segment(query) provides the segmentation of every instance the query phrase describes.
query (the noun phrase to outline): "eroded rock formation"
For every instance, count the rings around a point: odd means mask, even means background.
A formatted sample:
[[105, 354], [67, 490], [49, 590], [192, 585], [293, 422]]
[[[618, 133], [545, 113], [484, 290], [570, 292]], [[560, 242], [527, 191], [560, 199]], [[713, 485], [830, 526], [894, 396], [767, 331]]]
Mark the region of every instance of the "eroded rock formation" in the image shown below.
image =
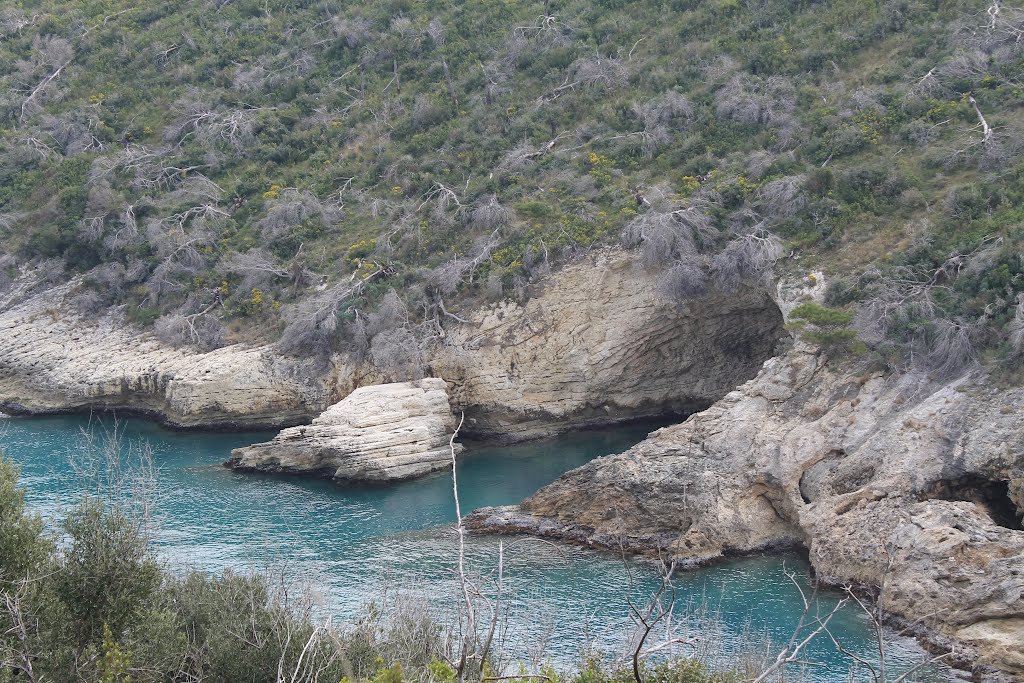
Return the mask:
[[782, 315], [766, 290], [743, 289], [730, 295], [716, 294], [683, 303], [671, 303], [658, 295], [653, 278], [619, 250], [598, 251], [591, 259], [567, 266], [548, 281], [542, 294], [521, 306], [511, 301], [474, 312], [467, 323], [453, 330], [430, 362], [435, 372], [453, 382], [453, 400], [467, 412], [466, 433], [486, 436], [503, 435], [510, 439], [530, 438], [577, 427], [674, 412], [683, 415], [705, 407], [751, 376], [772, 353], [782, 331]]
[[[283, 430], [271, 441], [233, 450], [229, 465], [238, 470], [316, 474], [342, 481], [363, 481], [378, 482], [408, 479], [449, 467], [451, 462], [450, 438], [456, 426], [444, 380], [433, 378], [412, 382], [383, 384], [359, 388], [316, 418], [311, 424]], [[455, 444], [457, 453], [462, 445]]]
[[797, 544], [807, 546], [814, 569], [827, 583], [878, 587], [880, 606], [890, 614], [921, 621], [934, 639], [954, 641], [984, 665], [1024, 677], [1024, 530], [1024, 390], [996, 390], [967, 378], [941, 385], [915, 373], [895, 377], [827, 362], [818, 351], [798, 343], [792, 351], [767, 362], [757, 377], [684, 423], [658, 430], [626, 453], [598, 459], [565, 475], [517, 507], [482, 510], [474, 514], [473, 525], [494, 530], [522, 531], [615, 548], [621, 543], [640, 551], [661, 550], [682, 561], [707, 561], [729, 554]]
[[71, 311], [65, 300], [75, 285], [63, 285], [29, 298], [0, 314], [0, 408], [12, 412], [38, 413], [90, 409], [115, 409], [147, 414], [177, 427], [206, 427], [271, 426], [293, 424], [309, 418], [327, 405], [327, 392], [322, 381], [309, 381], [316, 374], [311, 362], [278, 356], [269, 346], [233, 345], [206, 353], [170, 347], [124, 323], [116, 313], [97, 321], [85, 320]]
[[[449, 379], [456, 408], [467, 412], [466, 433], [485, 437], [530, 438], [573, 428], [705, 407], [756, 372], [782, 332], [782, 316], [769, 295], [752, 289], [678, 305], [658, 297], [652, 276], [634, 267], [629, 256], [615, 249], [599, 252], [556, 273], [539, 286], [539, 294], [522, 306], [508, 302], [467, 313], [467, 322], [448, 329], [427, 354], [431, 375]], [[123, 321], [115, 311], [98, 321], [82, 319], [68, 303], [74, 284], [24, 296], [0, 311], [0, 410], [32, 412], [91, 409], [127, 409], [148, 414], [178, 427], [287, 426], [306, 422], [359, 387], [386, 381], [377, 371], [336, 354], [327, 364], [279, 355], [272, 346], [233, 345], [210, 352], [171, 348]]]

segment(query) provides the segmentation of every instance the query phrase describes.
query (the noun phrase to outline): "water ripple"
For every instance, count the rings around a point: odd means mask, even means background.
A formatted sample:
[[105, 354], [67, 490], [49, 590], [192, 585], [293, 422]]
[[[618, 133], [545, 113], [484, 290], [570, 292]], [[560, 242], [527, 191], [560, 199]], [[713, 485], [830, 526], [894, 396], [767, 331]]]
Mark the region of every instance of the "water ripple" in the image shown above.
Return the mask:
[[[169, 566], [215, 571], [281, 568], [317, 584], [323, 607], [343, 621], [352, 621], [385, 592], [419, 597], [438, 618], [448, 617], [459, 600], [454, 579], [457, 545], [450, 480], [444, 474], [387, 488], [339, 488], [326, 481], [238, 474], [220, 467], [232, 448], [269, 438], [265, 433], [211, 434], [171, 433], [143, 420], [124, 421], [124, 442], [132, 448], [151, 447], [157, 470], [155, 498], [156, 545]], [[552, 660], [566, 663], [587, 647], [614, 654], [622, 651], [630, 633], [627, 598], [642, 603], [658, 584], [654, 571], [642, 565], [626, 565], [615, 556], [535, 542], [519, 542], [507, 550], [504, 592], [509, 617], [498, 638], [520, 660], [531, 661], [542, 650]], [[677, 582], [676, 627], [701, 634], [704, 655], [735, 653], [752, 644], [787, 638], [799, 617], [800, 596], [786, 577], [783, 558], [763, 556], [679, 574]], [[643, 428], [578, 434], [555, 440], [504, 448], [477, 449], [459, 465], [463, 509], [515, 503], [569, 469], [598, 456], [622, 451], [645, 436]], [[0, 445], [21, 467], [29, 505], [52, 518], [65, 510], [83, 493], [86, 484], [72, 466], [86, 419], [70, 417], [4, 419]], [[473, 537], [468, 542], [467, 563], [485, 587], [496, 575], [499, 538]], [[869, 654], [873, 641], [862, 614], [846, 608], [832, 624], [846, 646]], [[805, 681], [848, 681], [848, 663], [820, 638], [807, 655], [830, 666], [806, 672]], [[925, 655], [911, 641], [895, 640], [893, 659], [896, 665], [909, 665]], [[802, 571], [806, 565], [798, 558], [787, 558], [790, 567]], [[838, 597], [828, 593], [821, 600], [827, 610]], [[931, 673], [920, 680], [942, 680], [943, 673]]]

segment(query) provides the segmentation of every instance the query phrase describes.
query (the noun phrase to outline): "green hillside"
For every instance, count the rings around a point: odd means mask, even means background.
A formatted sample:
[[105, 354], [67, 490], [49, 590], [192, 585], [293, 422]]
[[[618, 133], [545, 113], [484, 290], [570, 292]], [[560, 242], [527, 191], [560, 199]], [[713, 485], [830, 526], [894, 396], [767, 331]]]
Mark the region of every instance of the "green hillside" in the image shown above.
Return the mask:
[[528, 296], [528, 284], [560, 262], [598, 245], [620, 243], [639, 250], [646, 267], [660, 269], [666, 295], [686, 298], [764, 278], [765, 270], [827, 273], [829, 306], [848, 308], [850, 328], [894, 368], [924, 361], [935, 372], [953, 375], [975, 359], [1005, 368], [1016, 363], [1024, 346], [1024, 189], [1021, 124], [1024, 11], [990, 2], [717, 0], [711, 1], [547, 0], [300, 2], [233, 0], [174, 2], [18, 0], [0, 12], [0, 287], [27, 264], [42, 265], [54, 280], [88, 271], [77, 305], [90, 314], [124, 302], [130, 319], [151, 326], [167, 341], [213, 346], [240, 338], [281, 340], [282, 352], [365, 351], [383, 331], [394, 348], [416, 348], [474, 299]]

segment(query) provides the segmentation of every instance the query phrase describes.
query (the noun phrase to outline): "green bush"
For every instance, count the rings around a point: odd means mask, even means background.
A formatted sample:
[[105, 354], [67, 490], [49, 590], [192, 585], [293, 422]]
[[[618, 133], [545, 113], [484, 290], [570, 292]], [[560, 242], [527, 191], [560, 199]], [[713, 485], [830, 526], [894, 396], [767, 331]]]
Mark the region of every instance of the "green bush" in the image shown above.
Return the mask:
[[828, 353], [845, 352], [863, 352], [867, 348], [857, 337], [856, 331], [850, 327], [854, 313], [845, 310], [829, 308], [813, 302], [806, 302], [797, 306], [790, 314], [790, 329], [798, 332], [801, 338], [820, 347]]
[[[259, 287], [282, 306], [261, 326], [236, 304], [215, 310], [242, 338], [274, 338], [291, 306], [353, 276], [357, 263], [343, 257], [345, 246], [375, 238], [391, 285], [416, 284], [405, 295], [415, 318], [432, 318], [431, 272], [495, 231], [471, 220], [475, 209], [493, 198], [511, 213], [497, 232], [505, 279], [525, 282], [536, 276], [522, 252], [545, 244], [553, 264], [584, 249], [617, 243], [623, 227], [656, 195], [673, 204], [704, 200], [723, 237], [749, 228], [763, 209], [757, 189], [786, 176], [806, 176], [805, 194], [790, 212], [761, 226], [786, 240], [786, 248], [834, 276], [895, 268], [934, 271], [962, 243], [989, 235], [1005, 237], [1008, 252], [1024, 246], [1011, 230], [1024, 221], [1018, 122], [1020, 56], [987, 45], [984, 69], [952, 68], [979, 46], [956, 28], [971, 22], [971, 10], [955, 3], [830, 3], [574, 0], [548, 4], [550, 18], [539, 17], [536, 3], [517, 0], [463, 4], [428, 2], [347, 3], [327, 13], [310, 3], [220, 2], [214, 14], [193, 3], [176, 10], [124, 4], [36, 0], [10, 15], [34, 20], [0, 40], [0, 79], [0, 92], [21, 93], [47, 77], [68, 47], [75, 58], [23, 113], [18, 96], [7, 97], [0, 108], [0, 247], [23, 261], [62, 257], [71, 273], [113, 263], [143, 266], [141, 281], [111, 292], [107, 305], [123, 304], [137, 323], [150, 324], [165, 314], [192, 314], [214, 302], [188, 283], [221, 281], [226, 261], [253, 249], [269, 249], [278, 274], [303, 264], [311, 274], [297, 283], [279, 274]], [[983, 283], [962, 286], [942, 304], [944, 317], [975, 316], [979, 304], [996, 306], [978, 339], [991, 350], [1006, 342], [1005, 306], [986, 290], [1021, 288], [1012, 265]], [[271, 244], [257, 227], [275, 206], [263, 196], [274, 186], [312, 193], [330, 215], [299, 212]], [[475, 298], [482, 280], [466, 276], [445, 303], [452, 312]], [[978, 144], [977, 115], [966, 93], [972, 93], [997, 132], [996, 144]], [[208, 203], [217, 212], [184, 220], [176, 237], [160, 224]], [[201, 236], [202, 248], [176, 250], [175, 244]], [[906, 226], [926, 222], [925, 234], [909, 239]], [[440, 185], [454, 193], [443, 202], [429, 198]], [[253, 285], [231, 274], [229, 284], [247, 292]], [[153, 166], [127, 158], [153, 152]]]

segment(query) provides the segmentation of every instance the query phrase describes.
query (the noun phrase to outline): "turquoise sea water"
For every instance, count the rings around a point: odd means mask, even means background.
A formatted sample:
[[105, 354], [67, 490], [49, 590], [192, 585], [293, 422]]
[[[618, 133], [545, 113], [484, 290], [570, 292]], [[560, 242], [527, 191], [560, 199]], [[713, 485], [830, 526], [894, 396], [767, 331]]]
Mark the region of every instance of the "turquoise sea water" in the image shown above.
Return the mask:
[[[327, 481], [233, 473], [221, 466], [233, 447], [269, 439], [270, 433], [176, 433], [140, 419], [121, 420], [124, 451], [150, 445], [156, 470], [153, 505], [158, 550], [169, 564], [213, 571], [279, 569], [316, 586], [323, 610], [335, 615], [335, 624], [350, 622], [364, 613], [367, 602], [400, 593], [442, 617], [454, 602], [456, 538], [451, 526], [455, 518], [450, 476], [444, 473], [417, 481], [379, 488], [340, 488]], [[526, 661], [540, 657], [564, 664], [586, 647], [619, 655], [632, 633], [627, 596], [639, 604], [659, 585], [655, 570], [612, 555], [524, 540], [507, 547], [505, 557], [508, 614], [502, 632], [503, 644], [515, 658]], [[700, 635], [692, 652], [768, 650], [768, 643], [788, 640], [804, 606], [786, 571], [794, 571], [806, 585], [806, 565], [798, 556], [749, 558], [676, 574], [675, 635]], [[620, 452], [645, 437], [646, 427], [580, 433], [524, 445], [471, 449], [458, 468], [463, 512], [482, 506], [516, 503], [565, 471], [601, 455]], [[0, 419], [0, 447], [21, 466], [29, 506], [52, 518], [73, 504], [87, 487], [81, 471], [82, 429], [103, 432], [83, 416]], [[827, 665], [793, 672], [787, 680], [827, 681], [863, 680], [825, 637], [819, 637], [808, 649], [806, 659]], [[847, 648], [869, 656], [874, 642], [862, 614], [848, 606], [833, 619], [832, 631]], [[496, 572], [499, 539], [470, 537], [468, 561], [483, 583]], [[894, 637], [890, 648], [896, 668], [907, 668], [926, 656], [911, 640]], [[819, 595], [819, 609], [826, 612], [837, 602], [837, 594]], [[913, 680], [947, 680], [945, 671], [934, 671]]]

